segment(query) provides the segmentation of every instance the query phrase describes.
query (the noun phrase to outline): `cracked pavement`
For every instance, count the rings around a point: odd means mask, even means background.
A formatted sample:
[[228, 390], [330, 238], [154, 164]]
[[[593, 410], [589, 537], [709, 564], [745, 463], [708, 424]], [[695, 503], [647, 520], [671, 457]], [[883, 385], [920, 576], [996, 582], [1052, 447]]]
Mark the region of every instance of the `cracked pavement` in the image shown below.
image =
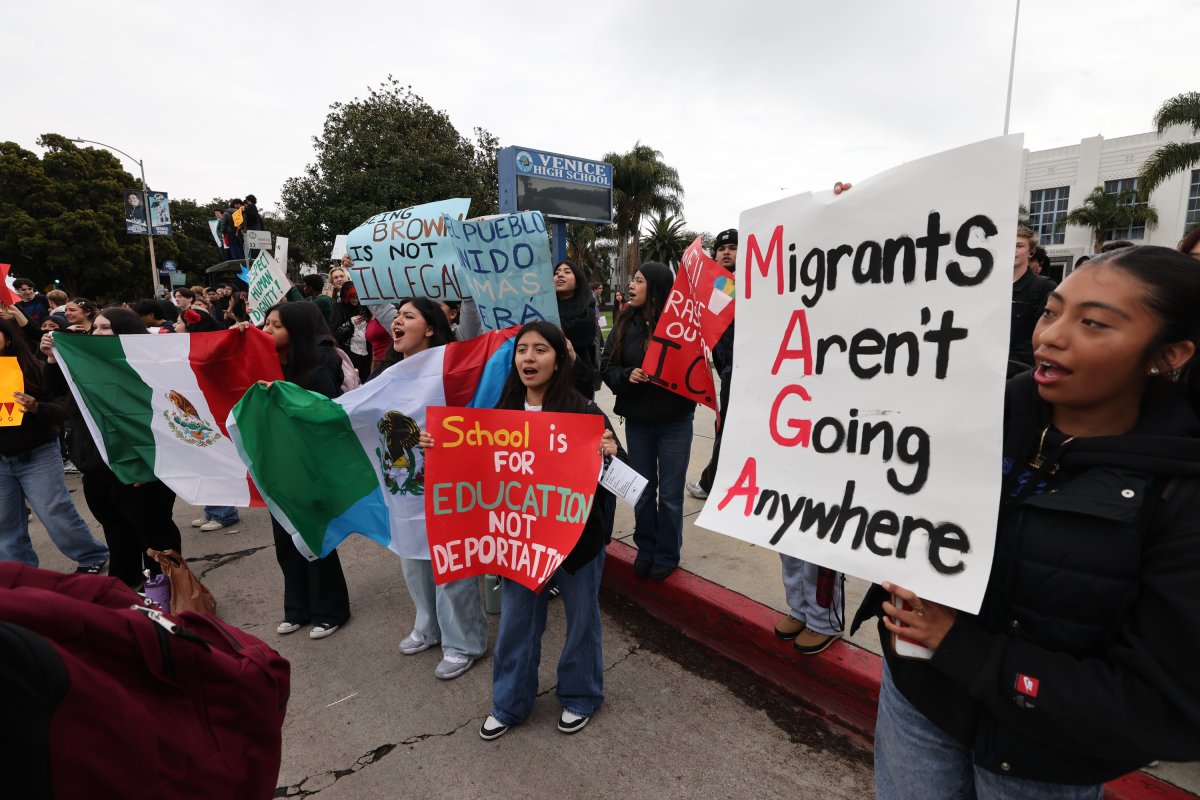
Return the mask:
[[[585, 729], [570, 737], [557, 732], [556, 665], [566, 627], [561, 602], [553, 601], [543, 642], [538, 695], [530, 718], [495, 741], [483, 742], [476, 733], [491, 706], [491, 654], [458, 679], [440, 682], [431, 674], [441, 655], [438, 647], [409, 657], [398, 653], [397, 644], [411, 629], [414, 611], [402, 578], [399, 559], [373, 542], [353, 536], [339, 550], [350, 590], [353, 618], [333, 636], [313, 641], [302, 632], [280, 637], [274, 630], [282, 615], [282, 580], [274, 555], [269, 519], [265, 509], [244, 509], [237, 528], [205, 533], [188, 525], [200, 510], [177, 501], [175, 518], [183, 533], [183, 555], [215, 595], [222, 618], [262, 638], [292, 662], [292, 686], [275, 797], [362, 800], [403, 797], [497, 796], [539, 798], [619, 796], [622, 800], [767, 797], [862, 798], [874, 793], [868, 752], [830, 732], [785, 700], [763, 701], [773, 695], [747, 673], [606, 594], [602, 597], [606, 703]], [[35, 522], [30, 532], [44, 567], [64, 571], [73, 569]], [[490, 642], [494, 642], [498, 617], [489, 616]], [[78, 491], [80, 513], [95, 526]], [[68, 477], [68, 487], [78, 488], [78, 478]]]

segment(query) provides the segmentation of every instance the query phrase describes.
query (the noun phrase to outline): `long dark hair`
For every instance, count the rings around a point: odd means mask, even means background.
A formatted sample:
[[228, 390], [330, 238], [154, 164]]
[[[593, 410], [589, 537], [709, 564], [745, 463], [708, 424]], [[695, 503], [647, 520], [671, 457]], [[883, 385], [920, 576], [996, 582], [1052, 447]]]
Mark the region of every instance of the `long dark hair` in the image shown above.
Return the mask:
[[332, 336], [319, 308], [314, 303], [303, 301], [280, 303], [268, 309], [267, 313], [276, 312], [284, 328], [288, 331], [289, 343], [287, 363], [283, 365], [283, 372], [286, 379], [301, 386], [307, 386], [314, 371], [323, 366], [323, 347], [333, 344]]
[[1076, 270], [1107, 266], [1119, 269], [1146, 286], [1144, 304], [1161, 322], [1160, 334], [1149, 348], [1148, 354], [1167, 344], [1186, 340], [1195, 343], [1197, 351], [1189, 361], [1172, 375], [1164, 375], [1150, 380], [1158, 383], [1174, 381], [1183, 387], [1192, 406], [1200, 412], [1200, 369], [1196, 368], [1200, 350], [1200, 266], [1196, 260], [1176, 250], [1158, 246], [1135, 246], [1100, 255], [1081, 266]]
[[[646, 301], [642, 306], [636, 307], [627, 304], [621, 311], [614, 325], [613, 335], [615, 339], [609, 355], [617, 363], [621, 363], [621, 349], [625, 335], [632, 324], [640, 324], [643, 320], [648, 327], [648, 332], [652, 332], [667, 302], [674, 280], [674, 276], [669, 267], [659, 262], [649, 261], [642, 264], [639, 270], [646, 282]], [[644, 339], [644, 344], [648, 346], [649, 334]]]
[[586, 276], [581, 269], [570, 260], [564, 260], [555, 266], [555, 273], [560, 266], [567, 265], [575, 276], [576, 286], [573, 296], [565, 299], [558, 299], [558, 309], [560, 318], [565, 325], [568, 321], [580, 318], [595, 318], [595, 294], [591, 290]]
[[521, 410], [525, 408], [526, 389], [515, 366], [515, 347], [525, 335], [532, 332], [540, 335], [554, 348], [556, 368], [546, 388], [542, 407], [544, 411], [582, 413], [588, 406], [588, 402], [574, 386], [569, 352], [565, 335], [559, 327], [547, 321], [540, 320], [525, 324], [514, 339], [514, 360], [503, 388], [496, 408]]
[[1177, 249], [1186, 255], [1190, 253], [1193, 248], [1200, 242], [1200, 222], [1192, 227], [1180, 242]]
[[98, 312], [97, 316], [104, 316], [109, 322], [114, 335], [143, 334], [149, 333], [139, 314], [122, 306], [110, 306]]
[[31, 389], [40, 389], [43, 385], [43, 364], [34, 354], [18, 327], [10, 320], [0, 319], [0, 334], [5, 338], [3, 356], [15, 356], [23, 374], [26, 385], [26, 393], [32, 393]]

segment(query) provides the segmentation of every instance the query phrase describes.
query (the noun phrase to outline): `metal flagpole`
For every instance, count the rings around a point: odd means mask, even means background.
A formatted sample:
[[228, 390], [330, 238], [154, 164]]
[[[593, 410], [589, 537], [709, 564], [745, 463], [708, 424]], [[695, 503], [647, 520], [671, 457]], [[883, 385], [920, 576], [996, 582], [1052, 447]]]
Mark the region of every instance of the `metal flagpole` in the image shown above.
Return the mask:
[[1009, 126], [1014, 72], [1015, 68], [1015, 59], [1020, 10], [1020, 0], [1016, 0], [1016, 5], [1010, 62], [1003, 133], [1006, 136], [1009, 132]]

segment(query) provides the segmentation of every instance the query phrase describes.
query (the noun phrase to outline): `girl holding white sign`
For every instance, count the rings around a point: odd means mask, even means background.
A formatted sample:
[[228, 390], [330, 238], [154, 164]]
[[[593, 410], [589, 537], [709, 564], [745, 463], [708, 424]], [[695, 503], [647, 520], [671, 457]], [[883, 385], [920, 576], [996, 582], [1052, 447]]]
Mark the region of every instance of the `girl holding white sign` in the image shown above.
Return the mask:
[[674, 276], [669, 267], [657, 262], [645, 262], [630, 281], [628, 304], [616, 321], [602, 357], [603, 380], [616, 395], [615, 413], [625, 418], [631, 467], [649, 481], [636, 505], [634, 541], [638, 551], [633, 568], [636, 575], [658, 580], [665, 579], [678, 565], [682, 543], [683, 494], [691, 448], [695, 402], [652, 382], [642, 367], [650, 340], [673, 285]]
[[[1103, 255], [1078, 268], [1052, 293], [1033, 336], [1036, 368], [1009, 381], [1006, 394], [1002, 499], [991, 579], [978, 616], [954, 611], [892, 584], [873, 588], [856, 621], [878, 612], [886, 657], [875, 738], [876, 781], [879, 798], [1101, 798], [1105, 782], [1157, 760], [1188, 761], [1200, 758], [1200, 508], [1200, 371], [1196, 363], [1200, 337], [1200, 268], [1182, 253], [1159, 247], [1134, 247]], [[892, 636], [928, 649], [928, 660], [897, 657]]]

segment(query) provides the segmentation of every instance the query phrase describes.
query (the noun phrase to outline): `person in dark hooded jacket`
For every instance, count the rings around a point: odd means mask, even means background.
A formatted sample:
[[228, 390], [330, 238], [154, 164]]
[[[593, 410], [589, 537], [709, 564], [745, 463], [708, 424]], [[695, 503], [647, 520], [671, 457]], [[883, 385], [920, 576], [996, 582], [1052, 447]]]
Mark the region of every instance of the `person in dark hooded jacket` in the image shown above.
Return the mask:
[[[890, 583], [872, 587], [854, 623], [878, 614], [886, 658], [875, 739], [876, 783], [879, 798], [1004, 797], [1101, 798], [1105, 782], [1157, 760], [1188, 761], [1200, 758], [1200, 457], [1196, 354], [1200, 338], [1200, 271], [1188, 257], [1162, 247], [1135, 247], [1097, 257], [1073, 272], [1051, 295], [1033, 336], [1036, 369], [1008, 381], [1005, 404], [1001, 503], [991, 576], [979, 614], [958, 613]], [[900, 624], [905, 638], [934, 651], [930, 660], [900, 659], [890, 643]], [[906, 610], [885, 599], [888, 592], [905, 603]]]
[[645, 262], [630, 281], [630, 300], [615, 323], [602, 359], [604, 380], [616, 396], [615, 413], [626, 418], [626, 432], [631, 467], [649, 481], [636, 505], [634, 541], [638, 551], [633, 569], [637, 575], [658, 580], [665, 579], [678, 565], [682, 543], [683, 492], [691, 448], [695, 402], [652, 382], [641, 366], [651, 337], [675, 279], [670, 269], [659, 262]]
[[561, 327], [572, 347], [574, 357], [572, 367], [575, 388], [587, 399], [593, 399], [597, 387], [596, 378], [599, 372], [599, 349], [598, 344], [601, 340], [597, 318], [596, 296], [590, 288], [585, 275], [573, 262], [566, 260], [555, 267], [554, 282]]

